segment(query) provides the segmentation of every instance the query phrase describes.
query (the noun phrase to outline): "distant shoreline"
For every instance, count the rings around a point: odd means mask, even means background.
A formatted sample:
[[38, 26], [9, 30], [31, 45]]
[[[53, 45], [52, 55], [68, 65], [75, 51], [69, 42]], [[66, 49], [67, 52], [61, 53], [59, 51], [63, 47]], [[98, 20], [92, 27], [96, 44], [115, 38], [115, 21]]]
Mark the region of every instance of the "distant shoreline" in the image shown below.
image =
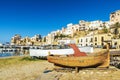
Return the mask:
[[21, 57], [30, 56], [28, 55], [18, 55], [16, 56], [8, 56], [0, 57], [0, 59], [2, 59], [13, 58]]

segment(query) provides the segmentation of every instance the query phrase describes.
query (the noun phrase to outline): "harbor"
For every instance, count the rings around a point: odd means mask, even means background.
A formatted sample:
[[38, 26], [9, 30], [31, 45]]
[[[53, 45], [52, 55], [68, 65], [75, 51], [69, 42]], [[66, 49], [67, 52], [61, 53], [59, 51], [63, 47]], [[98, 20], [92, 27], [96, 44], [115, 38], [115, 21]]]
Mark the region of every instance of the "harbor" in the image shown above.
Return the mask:
[[115, 0], [57, 0], [0, 0], [0, 58], [0, 80], [120, 80], [120, 6], [119, 1]]
[[[65, 45], [64, 47], [63, 44], [60, 48], [60, 45], [54, 45], [38, 46], [16, 46], [8, 45], [10, 46], [6, 45], [3, 45], [5, 46], [0, 46], [0, 58], [9, 58], [15, 56], [26, 56], [26, 55], [30, 56], [31, 59], [37, 58], [40, 59], [46, 59], [44, 60], [48, 59], [46, 57], [48, 56], [48, 52], [49, 53], [53, 55], [65, 55], [63, 56], [68, 55], [70, 55], [74, 53], [74, 51]], [[110, 49], [110, 65], [112, 66], [116, 66], [114, 67], [120, 68], [120, 50], [118, 49], [119, 50], [114, 49]], [[87, 47], [79, 47], [79, 50], [83, 52], [87, 52], [88, 54], [92, 53], [92, 52], [97, 50], [101, 50], [101, 48], [96, 48], [85, 46]]]
[[5, 46], [0, 46], [0, 58], [3, 57], [17, 56], [28, 55], [29, 55], [29, 49], [34, 49], [32, 48], [36, 49], [40, 47], [38, 46], [19, 46], [7, 45], [3, 45]]

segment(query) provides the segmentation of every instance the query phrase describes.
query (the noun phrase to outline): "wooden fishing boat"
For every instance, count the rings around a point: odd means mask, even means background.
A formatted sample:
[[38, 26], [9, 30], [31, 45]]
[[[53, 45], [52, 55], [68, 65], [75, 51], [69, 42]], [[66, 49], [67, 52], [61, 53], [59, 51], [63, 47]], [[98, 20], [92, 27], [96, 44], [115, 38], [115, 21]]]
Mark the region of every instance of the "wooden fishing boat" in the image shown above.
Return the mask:
[[105, 68], [109, 67], [110, 58], [109, 54], [109, 50], [107, 49], [102, 50], [95, 52], [92, 53], [88, 55], [86, 53], [82, 52], [80, 52], [78, 48], [73, 44], [69, 46], [71, 46], [72, 47], [74, 51], [74, 55], [59, 56], [57, 55], [58, 56], [54, 55], [51, 55], [47, 56], [48, 61], [55, 64], [55, 65], [63, 67], [101, 67]]

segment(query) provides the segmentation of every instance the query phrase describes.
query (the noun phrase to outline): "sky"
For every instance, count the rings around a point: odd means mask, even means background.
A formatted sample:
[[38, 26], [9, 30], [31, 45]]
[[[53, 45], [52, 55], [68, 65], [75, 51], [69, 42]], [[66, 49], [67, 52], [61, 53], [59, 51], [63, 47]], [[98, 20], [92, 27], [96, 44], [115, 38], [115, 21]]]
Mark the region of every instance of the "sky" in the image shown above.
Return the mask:
[[0, 43], [10, 42], [11, 38], [16, 34], [20, 34], [22, 37], [22, 38], [26, 36], [32, 37], [37, 34], [39, 34], [43, 36], [45, 36], [49, 33], [53, 31], [55, 31], [59, 29], [61, 30], [62, 27], [66, 27], [66, 25], [70, 23], [77, 24], [78, 24], [80, 20], [92, 21], [99, 20], [105, 21], [109, 21], [109, 14], [117, 10], [120, 10], [120, 1], [118, 0], [0, 0]]

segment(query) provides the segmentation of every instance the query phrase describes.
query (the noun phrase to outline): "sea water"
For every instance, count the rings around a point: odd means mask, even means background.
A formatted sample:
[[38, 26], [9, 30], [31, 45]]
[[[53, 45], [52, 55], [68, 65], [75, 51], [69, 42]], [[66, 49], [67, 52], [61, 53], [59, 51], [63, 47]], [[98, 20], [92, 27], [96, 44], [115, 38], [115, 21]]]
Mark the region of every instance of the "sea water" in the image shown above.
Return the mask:
[[13, 53], [15, 52], [11, 53], [7, 52], [8, 53], [0, 53], [0, 58], [5, 57], [18, 56], [24, 55], [21, 53]]

